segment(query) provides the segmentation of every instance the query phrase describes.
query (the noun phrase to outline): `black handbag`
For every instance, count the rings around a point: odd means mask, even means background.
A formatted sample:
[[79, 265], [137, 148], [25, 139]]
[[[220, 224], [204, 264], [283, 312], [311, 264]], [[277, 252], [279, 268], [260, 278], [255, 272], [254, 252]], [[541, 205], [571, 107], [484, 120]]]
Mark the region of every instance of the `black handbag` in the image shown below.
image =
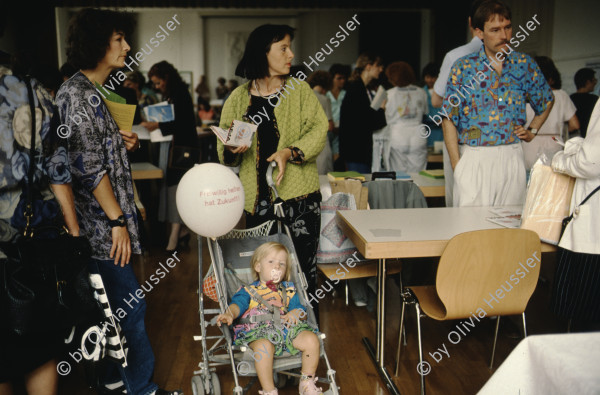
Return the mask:
[[200, 149], [187, 146], [173, 146], [171, 152], [169, 164], [169, 168], [188, 170], [192, 168], [195, 164], [199, 163], [200, 159]]
[[35, 113], [33, 91], [29, 78], [24, 78], [27, 85], [31, 114], [32, 130], [30, 152], [30, 163], [28, 171], [28, 184], [24, 191], [26, 204], [24, 212], [26, 225], [22, 235], [17, 236], [14, 243], [3, 248], [8, 258], [3, 266], [3, 285], [6, 297], [7, 320], [9, 329], [19, 334], [36, 333], [69, 328], [90, 313], [97, 311], [99, 306], [94, 297], [94, 291], [89, 281], [89, 272], [87, 266], [91, 256], [91, 247], [86, 237], [74, 237], [69, 234], [65, 226], [59, 223], [34, 227], [33, 196], [34, 192], [33, 177], [35, 162]]

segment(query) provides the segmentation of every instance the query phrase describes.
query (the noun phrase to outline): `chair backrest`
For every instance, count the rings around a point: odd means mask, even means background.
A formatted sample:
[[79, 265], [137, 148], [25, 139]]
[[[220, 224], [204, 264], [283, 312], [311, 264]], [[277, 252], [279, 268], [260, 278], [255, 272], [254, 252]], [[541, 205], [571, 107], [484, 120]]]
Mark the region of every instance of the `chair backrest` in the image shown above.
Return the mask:
[[490, 229], [463, 233], [451, 238], [440, 259], [436, 280], [436, 288], [439, 297], [446, 309], [446, 319], [469, 318], [473, 313], [479, 317], [483, 315], [488, 316], [520, 314], [524, 311], [537, 283], [539, 275], [541, 256], [541, 244], [538, 235], [532, 231], [521, 229]]
[[423, 193], [417, 185], [410, 181], [396, 180], [375, 180], [367, 183], [369, 192], [368, 199], [371, 209], [387, 209], [410, 208], [427, 208], [427, 203]]

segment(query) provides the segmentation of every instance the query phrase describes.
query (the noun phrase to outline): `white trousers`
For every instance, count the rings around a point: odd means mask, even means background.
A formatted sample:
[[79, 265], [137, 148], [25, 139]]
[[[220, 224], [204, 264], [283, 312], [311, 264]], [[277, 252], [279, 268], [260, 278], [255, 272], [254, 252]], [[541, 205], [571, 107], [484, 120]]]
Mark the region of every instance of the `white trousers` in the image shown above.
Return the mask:
[[402, 171], [408, 173], [414, 172], [416, 173], [426, 169], [427, 163], [427, 138], [423, 138], [420, 134], [421, 127], [420, 124], [415, 126], [409, 125], [394, 125], [390, 127], [389, 169], [393, 171]]
[[446, 207], [453, 207], [453, 201], [454, 179], [454, 174], [451, 163], [445, 142], [444, 141], [443, 148], [443, 165], [445, 185], [445, 201]]
[[523, 153], [521, 143], [516, 144], [487, 147], [472, 147], [465, 145], [459, 145], [461, 157], [454, 171], [454, 181], [453, 202], [455, 207], [474, 206], [487, 206], [520, 205], [524, 204], [526, 193], [526, 176]]

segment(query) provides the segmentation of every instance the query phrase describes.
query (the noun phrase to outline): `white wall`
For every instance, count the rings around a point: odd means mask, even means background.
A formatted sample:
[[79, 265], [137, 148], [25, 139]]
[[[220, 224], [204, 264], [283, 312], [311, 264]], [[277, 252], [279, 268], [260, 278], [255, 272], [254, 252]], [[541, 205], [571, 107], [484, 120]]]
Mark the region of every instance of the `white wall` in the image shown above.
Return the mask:
[[[562, 77], [563, 89], [570, 94], [576, 91], [573, 80], [573, 76], [578, 69], [585, 67], [587, 62], [600, 62], [600, 24], [598, 20], [600, 16], [600, 2], [596, 0], [556, 0], [554, 7], [554, 27], [552, 43], [552, 57]], [[600, 83], [596, 87], [596, 93], [600, 88]], [[596, 77], [600, 78], [598, 71]]]
[[[218, 77], [223, 77], [227, 80], [235, 78], [234, 72], [243, 52], [246, 39], [252, 30], [261, 25], [269, 23], [274, 24], [285, 24], [296, 27], [296, 17], [269, 17], [249, 16], [247, 17], [205, 17], [205, 29], [206, 39], [205, 43], [206, 63], [206, 76], [212, 99], [216, 97], [215, 89]], [[234, 36], [239, 36], [235, 50], [229, 43]], [[295, 39], [292, 43], [292, 51], [296, 51], [300, 39]], [[236, 78], [241, 82], [246, 82], [241, 79]]]

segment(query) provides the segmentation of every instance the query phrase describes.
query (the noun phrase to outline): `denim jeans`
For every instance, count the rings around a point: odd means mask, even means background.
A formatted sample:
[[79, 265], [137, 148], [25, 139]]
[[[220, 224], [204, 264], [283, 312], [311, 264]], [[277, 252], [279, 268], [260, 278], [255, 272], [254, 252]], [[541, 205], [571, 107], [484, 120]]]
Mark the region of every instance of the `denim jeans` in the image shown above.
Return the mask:
[[[120, 326], [128, 344], [127, 367], [123, 368], [117, 363], [109, 363], [108, 368], [101, 380], [101, 384], [112, 384], [123, 380], [129, 394], [140, 395], [152, 394], [159, 387], [152, 380], [155, 360], [151, 345], [146, 332], [144, 320], [146, 309], [145, 299], [135, 298], [134, 300], [130, 294], [135, 296], [135, 292], [140, 286], [134, 274], [131, 264], [122, 267], [114, 264], [114, 260], [102, 260], [92, 259], [90, 266], [90, 272], [97, 273], [101, 275], [113, 315], [119, 319]], [[116, 312], [120, 307], [127, 315], [120, 319]]]

